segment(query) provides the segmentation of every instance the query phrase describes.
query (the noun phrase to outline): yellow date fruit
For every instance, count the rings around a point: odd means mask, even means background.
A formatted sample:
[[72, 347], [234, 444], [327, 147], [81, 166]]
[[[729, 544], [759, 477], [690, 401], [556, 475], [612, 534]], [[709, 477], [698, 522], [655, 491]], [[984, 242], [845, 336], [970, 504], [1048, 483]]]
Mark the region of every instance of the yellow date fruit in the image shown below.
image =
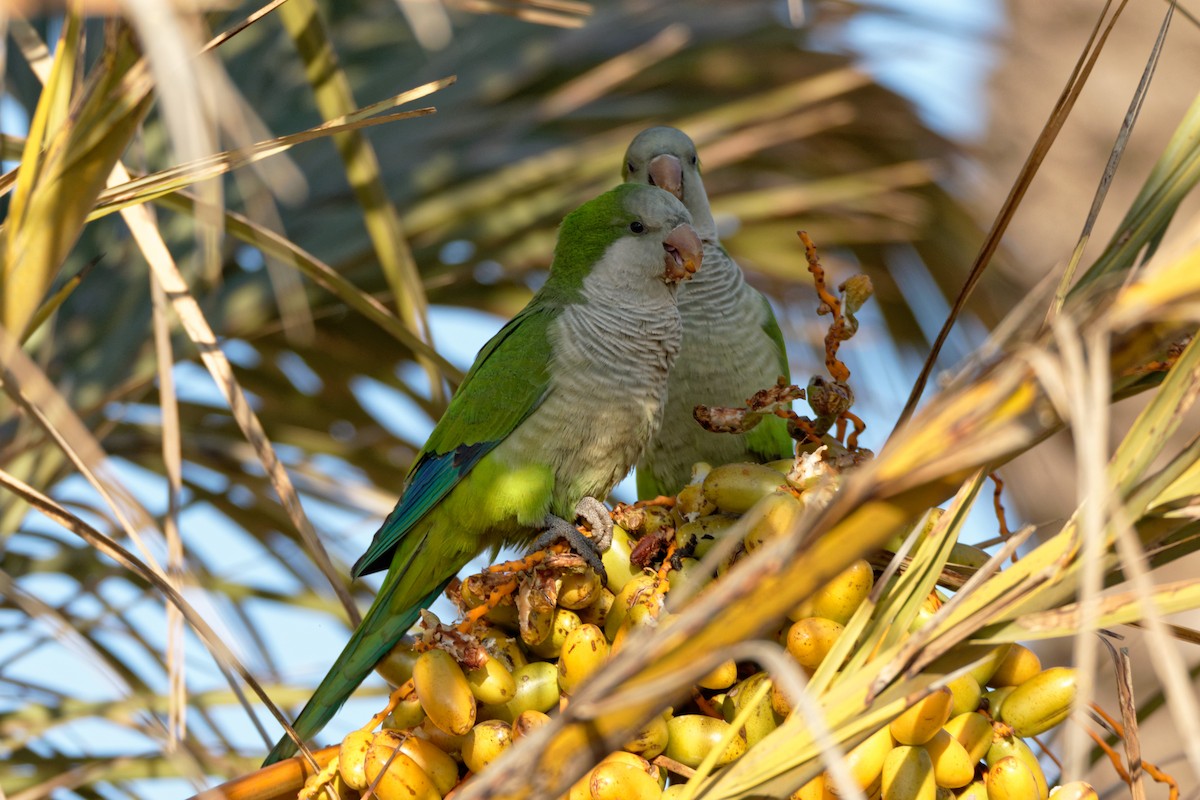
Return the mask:
[[983, 693], [981, 699], [981, 709], [985, 709], [990, 716], [997, 718], [1001, 715], [1003, 706], [1009, 696], [1016, 687], [1010, 686], [1003, 686], [988, 690]]
[[[627, 613], [612, 640], [611, 653], [615, 655], [624, 645], [626, 638], [642, 629], [658, 627], [661, 610], [657, 604], [637, 602]], [[659, 599], [662, 595], [656, 595]]]
[[702, 565], [698, 559], [684, 557], [678, 559], [679, 567], [670, 569], [666, 575], [671, 597], [680, 598], [693, 596], [711, 582], [712, 578], [711, 571]]
[[658, 800], [662, 794], [657, 780], [638, 767], [621, 761], [603, 761], [591, 771], [588, 783], [590, 800]]
[[383, 728], [400, 729], [416, 728], [425, 718], [425, 713], [414, 691], [410, 691], [406, 697], [401, 698], [383, 722]]
[[892, 749], [885, 758], [882, 769], [882, 778], [881, 787], [883, 800], [936, 800], [936, 786], [933, 767], [929, 754], [924, 748], [901, 745]]
[[978, 780], [973, 782], [959, 792], [958, 796], [959, 800], [990, 800], [987, 791], [986, 780]]
[[525, 615], [519, 619], [519, 631], [522, 642], [527, 646], [533, 645], [543, 641], [549, 637], [554, 624], [557, 608], [551, 607], [538, 606], [531, 607]]
[[615, 639], [617, 633], [633, 605], [661, 605], [661, 596], [656, 593], [657, 575], [642, 573], [632, 578], [623, 586], [618, 589], [614, 600], [605, 620], [604, 630], [607, 638], [611, 641]]
[[514, 741], [522, 736], [526, 735], [550, 722], [551, 718], [546, 713], [532, 709], [528, 709], [520, 713], [512, 722], [512, 729]]
[[719, 665], [712, 671], [697, 681], [697, 685], [704, 689], [715, 690], [729, 689], [736, 681], [737, 675], [736, 661], [728, 660]]
[[559, 694], [557, 684], [557, 669], [555, 665], [547, 662], [531, 662], [513, 675], [517, 686], [516, 694], [513, 700], [506, 704], [513, 710], [515, 716], [528, 709], [532, 709], [548, 713], [558, 707]]
[[427, 717], [422, 722], [419, 727], [412, 729], [413, 734], [429, 741], [444, 752], [451, 755], [460, 754], [462, 744], [465, 738], [465, 734], [461, 735], [450, 734], [441, 729]]
[[461, 753], [465, 765], [474, 773], [478, 773], [510, 747], [513, 741], [512, 726], [500, 720], [486, 720], [476, 725], [467, 735], [463, 743]]
[[767, 692], [752, 708], [743, 725], [742, 731], [745, 736], [747, 748], [754, 746], [778, 726], [775, 714], [771, 706], [770, 696], [771, 678], [766, 672], [758, 672], [739, 683], [729, 690], [723, 703], [722, 712], [727, 722], [731, 722], [749, 703], [764, 684], [768, 687]]
[[531, 653], [542, 658], [553, 658], [559, 655], [568, 635], [582, 624], [580, 617], [573, 611], [562, 608], [558, 608], [554, 611], [549, 635], [537, 643], [529, 644], [529, 649]]
[[[693, 768], [697, 768], [711, 750], [715, 747], [730, 729], [729, 723], [723, 720], [701, 715], [682, 715], [672, 717], [668, 722], [668, 741], [665, 753], [667, 757]], [[739, 758], [746, 751], [746, 741], [740, 732], [735, 735], [717, 759], [716, 766], [723, 766]]]
[[999, 713], [999, 718], [1011, 726], [1016, 735], [1025, 738], [1039, 735], [1061, 723], [1068, 717], [1077, 689], [1077, 675], [1074, 669], [1062, 667], [1052, 667], [1039, 673], [1013, 689], [1005, 700]]
[[591, 774], [591, 769], [573, 784], [565, 796], [560, 796], [559, 800], [591, 800], [589, 785]]
[[981, 687], [988, 686], [993, 675], [1005, 659], [1012, 646], [1011, 644], [1004, 644], [998, 646], [976, 665], [969, 670], [968, 674], [972, 675]]
[[562, 648], [558, 664], [558, 682], [562, 691], [569, 695], [587, 678], [603, 667], [609, 658], [610, 645], [603, 632], [598, 626], [583, 623], [568, 634]]
[[392, 686], [399, 687], [409, 680], [412, 676], [412, 671], [419, 654], [414, 648], [415, 640], [411, 637], [405, 636], [392, 648], [382, 661], [376, 664], [375, 671], [379, 674]]
[[972, 764], [976, 763], [982, 759], [988, 751], [992, 743], [993, 733], [992, 723], [983, 714], [976, 712], [968, 712], [953, 717], [944, 724], [944, 729], [953, 736], [966, 750]]
[[528, 663], [528, 659], [517, 640], [500, 629], [488, 626], [482, 633], [476, 634], [479, 641], [488, 654], [495, 658], [507, 669], [512, 672]]
[[987, 789], [989, 800], [1029, 800], [1040, 796], [1037, 783], [1028, 766], [1016, 757], [1009, 756], [1001, 759], [989, 767], [987, 775]]
[[700, 483], [691, 483], [681, 489], [677, 497], [675, 511], [685, 523], [711, 514], [716, 511], [716, 505], [703, 494], [702, 479]]
[[[1028, 769], [1034, 780], [1037, 790], [1036, 795], [1025, 795], [1029, 798], [1037, 797], [1041, 800], [1047, 800], [1049, 793], [1049, 788], [1044, 773], [1036, 756], [1023, 740], [1014, 736], [1000, 736], [994, 738], [984, 760], [990, 767], [1007, 757], [1014, 757]], [[989, 794], [992, 788], [989, 783]]]
[[952, 547], [948, 560], [952, 565], [960, 565], [976, 569], [984, 566], [991, 557], [987, 552], [977, 547], [968, 544], [956, 542]]
[[988, 682], [992, 687], [1018, 686], [1031, 678], [1042, 670], [1040, 660], [1034, 652], [1019, 644], [1013, 644], [1007, 652]]
[[636, 754], [645, 759], [653, 759], [665, 750], [669, 736], [667, 720], [668, 714], [659, 714], [654, 717], [639, 730], [632, 739], [623, 746], [623, 750]]
[[743, 538], [743, 547], [747, 553], [753, 552], [767, 542], [791, 531], [804, 511], [804, 505], [791, 491], [777, 491], [767, 495], [755, 508], [752, 513], [753, 517], [752, 526]]
[[338, 771], [345, 783], [349, 786], [359, 791], [366, 789], [368, 782], [366, 776], [366, 758], [368, 750], [374, 738], [374, 734], [370, 731], [356, 730], [347, 735], [343, 740], [339, 748], [338, 759]]
[[465, 675], [472, 694], [480, 703], [499, 704], [511, 700], [515, 693], [515, 682], [511, 671], [498, 659], [488, 654], [482, 666], [467, 671]]
[[837, 795], [834, 794], [827, 784], [827, 777], [822, 773], [794, 792], [788, 798], [788, 800], [837, 800]]
[[968, 673], [960, 676], [947, 684], [953, 696], [951, 707], [951, 717], [965, 713], [978, 710], [982, 696], [982, 689], [973, 676]]
[[827, 618], [844, 626], [851, 618], [857, 609], [870, 593], [874, 584], [874, 575], [869, 562], [861, 558], [818, 590], [811, 599], [812, 616]]
[[413, 680], [418, 699], [428, 718], [439, 728], [449, 734], [464, 735], [472, 728], [476, 718], [476, 702], [462, 669], [450, 654], [440, 649], [431, 649], [420, 655], [413, 667]]
[[600, 556], [607, 575], [607, 588], [616, 594], [639, 571], [632, 564], [630, 559], [633, 545], [633, 539], [625, 529], [618, 525], [614, 525], [611, 547]]
[[414, 760], [399, 750], [399, 741], [395, 741], [390, 737], [377, 736], [368, 749], [365, 767], [367, 784], [374, 787], [374, 795], [381, 800], [438, 800], [442, 797], [432, 780]]
[[930, 740], [949, 719], [953, 696], [948, 688], [942, 687], [923, 698], [892, 721], [889, 726], [893, 737], [900, 743], [906, 745], [920, 745]]
[[938, 786], [949, 788], [960, 788], [966, 786], [973, 780], [975, 763], [961, 743], [943, 727], [928, 741], [923, 746], [928, 752], [933, 766], [935, 781]]
[[562, 576], [558, 592], [557, 605], [563, 608], [576, 611], [589, 607], [599, 598], [601, 589], [600, 578], [594, 571], [588, 569], [581, 573], [567, 573]]
[[600, 590], [594, 602], [590, 605], [577, 611], [582, 623], [593, 624], [604, 628], [608, 614], [612, 607], [615, 600], [615, 594], [604, 585]]
[[431, 742], [415, 735], [401, 733], [402, 740], [399, 746], [400, 751], [416, 762], [430, 778], [441, 795], [448, 794], [459, 781], [459, 765], [454, 759]]
[[786, 647], [790, 655], [802, 666], [813, 671], [820, 665], [837, 641], [844, 629], [843, 625], [833, 620], [817, 616], [796, 620], [788, 630]]
[[[880, 779], [885, 758], [894, 748], [896, 743], [892, 736], [888, 727], [884, 726], [855, 747], [846, 754], [845, 761], [857, 785], [865, 791]], [[827, 781], [831, 780], [826, 775]]]
[[1094, 788], [1089, 784], [1083, 781], [1073, 781], [1069, 783], [1061, 785], [1055, 792], [1053, 796], [1055, 800], [1098, 800], [1098, 794]]
[[778, 684], [773, 684], [769, 696], [771, 706], [777, 716], [781, 719], [783, 719], [790, 715], [793, 709], [791, 700], [781, 688]]

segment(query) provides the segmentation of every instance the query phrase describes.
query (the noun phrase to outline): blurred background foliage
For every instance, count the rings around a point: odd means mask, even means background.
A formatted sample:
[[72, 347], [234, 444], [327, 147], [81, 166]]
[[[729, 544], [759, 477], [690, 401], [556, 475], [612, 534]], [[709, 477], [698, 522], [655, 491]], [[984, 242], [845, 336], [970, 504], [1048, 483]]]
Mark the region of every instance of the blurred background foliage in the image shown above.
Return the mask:
[[[328, 86], [343, 82], [360, 106], [453, 74], [457, 82], [419, 101], [438, 113], [363, 130], [378, 167], [359, 145], [317, 141], [286, 152], [304, 183], [282, 181], [267, 162], [221, 179], [226, 205], [317, 257], [420, 334], [433, 307], [433, 346], [463, 369], [489, 333], [522, 306], [543, 278], [561, 215], [619, 180], [621, 153], [634, 133], [654, 123], [681, 126], [697, 141], [724, 241], [755, 283], [774, 299], [788, 340], [794, 378], [802, 383], [818, 363], [816, 303], [795, 231], [808, 230], [837, 280], [863, 270], [877, 287], [868, 333], [847, 352], [875, 447], [881, 444], [993, 212], [1034, 134], [1006, 127], [1016, 117], [1039, 125], [1051, 102], [999, 100], [966, 142], [933, 125], [917, 101], [881, 84], [862, 24], [901, 31], [896, 47], [920, 47], [902, 31], [934, 28], [988, 65], [1004, 27], [975, 27], [938, 10], [845, 2], [788, 3], [776, 1], [428, 2], [421, 0], [340, 0], [320, 5], [322, 24], [305, 26], [270, 12], [212, 51], [234, 92], [216, 95], [221, 116], [259, 118], [266, 133], [221, 138], [219, 150], [306, 129], [333, 115]], [[185, 656], [190, 724], [180, 746], [164, 752], [171, 668], [160, 596], [144, 584], [2, 492], [0, 540], [0, 787], [23, 800], [69, 790], [84, 796], [152, 796], [173, 784], [137, 778], [231, 776], [257, 762], [263, 747], [203, 648], [190, 638]], [[399, 338], [270, 254], [230, 218], [221, 235], [196, 218], [189, 192], [154, 203], [157, 224], [342, 576], [391, 506], [409, 461], [442, 408], [453, 370], [435, 380]], [[344, 614], [234, 416], [199, 363], [196, 346], [177, 330], [172, 342], [183, 469], [179, 511], [187, 596], [207, 613], [281, 704], [298, 705], [342, 641]], [[155, 354], [151, 284], [145, 260], [122, 220], [111, 214], [88, 224], [55, 275], [50, 294], [80, 277], [59, 309], [28, 339], [26, 351], [95, 436], [121, 482], [159, 519], [167, 512], [160, 371]], [[0, 467], [55, 497], [104, 532], [123, 538], [112, 514], [39, 427], [8, 404], [0, 421]], [[988, 272], [944, 361], [961, 359], [1071, 245], [1083, 212], [1064, 224], [1066, 246], [1026, 246]], [[19, 48], [9, 43], [4, 72], [5, 169], [13, 168], [42, 87]], [[159, 75], [152, 107], [123, 158], [135, 175], [163, 169], [183, 160], [163, 118], [164, 100], [180, 89]], [[260, 3], [238, 3], [189, 19], [198, 43], [249, 15]], [[1055, 93], [1068, 67], [1033, 72], [1007, 61], [1020, 86]], [[95, 67], [108, 21], [93, 16], [86, 24], [82, 74]], [[62, 17], [47, 13], [30, 17], [44, 41], [56, 41]], [[1019, 24], [1025, 3], [997, 4], [1003, 24]], [[1076, 49], [1022, 39], [1026, 48], [1072, 57]], [[1091, 21], [1063, 14], [1063, 24], [1082, 32]], [[1086, 208], [1098, 169], [1077, 193]], [[1118, 119], [1131, 89], [1113, 91]], [[356, 602], [367, 603], [370, 587], [357, 585]], [[414, 266], [419, 284], [405, 283], [406, 265]], [[312, 55], [328, 42], [336, 58]], [[1138, 68], [1117, 72], [1136, 84]]]

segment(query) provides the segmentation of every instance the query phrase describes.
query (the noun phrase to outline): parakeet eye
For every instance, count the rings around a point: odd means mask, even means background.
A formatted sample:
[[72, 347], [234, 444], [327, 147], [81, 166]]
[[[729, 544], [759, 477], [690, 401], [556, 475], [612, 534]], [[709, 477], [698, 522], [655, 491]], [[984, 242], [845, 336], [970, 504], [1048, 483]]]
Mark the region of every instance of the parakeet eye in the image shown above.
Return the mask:
[[627, 162], [626, 167], [628, 173], [632, 173], [636, 171], [636, 168], [633, 162]]
[[698, 159], [697, 155], [693, 154], [691, 157], [691, 163], [692, 165], [696, 165], [698, 163]]
[[637, 220], [631, 222], [629, 226], [630, 231], [636, 234], [640, 234], [645, 232], [645, 227], [643, 223]]

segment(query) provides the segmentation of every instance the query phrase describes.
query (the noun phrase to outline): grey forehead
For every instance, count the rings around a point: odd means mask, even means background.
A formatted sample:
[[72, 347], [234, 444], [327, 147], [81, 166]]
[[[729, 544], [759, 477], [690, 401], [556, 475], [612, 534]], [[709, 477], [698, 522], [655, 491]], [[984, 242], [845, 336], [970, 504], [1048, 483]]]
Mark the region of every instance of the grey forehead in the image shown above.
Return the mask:
[[647, 186], [644, 191], [639, 191], [632, 196], [627, 204], [627, 208], [647, 220], [659, 223], [691, 223], [691, 217], [685, 206], [675, 197], [671, 194], [658, 188]]
[[659, 126], [647, 129], [639, 133], [632, 141], [628, 149], [629, 154], [635, 153], [644, 154], [652, 151], [656, 154], [665, 152], [678, 153], [686, 153], [695, 149], [692, 140], [686, 134], [679, 130], [668, 126]]

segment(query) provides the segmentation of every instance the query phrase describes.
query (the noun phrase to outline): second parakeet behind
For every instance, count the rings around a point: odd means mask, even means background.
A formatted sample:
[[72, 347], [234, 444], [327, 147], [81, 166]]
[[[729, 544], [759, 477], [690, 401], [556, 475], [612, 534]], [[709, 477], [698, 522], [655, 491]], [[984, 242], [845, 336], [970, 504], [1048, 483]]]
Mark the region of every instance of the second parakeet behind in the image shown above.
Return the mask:
[[[564, 538], [579, 537], [571, 522], [577, 514], [593, 520], [593, 530], [612, 525], [600, 501], [633, 466], [661, 420], [669, 371], [681, 346], [682, 328], [676, 304], [676, 284], [694, 272], [701, 261], [702, 245], [681, 202], [656, 189], [624, 184], [587, 203], [563, 219], [549, 277], [526, 307], [485, 345], [407, 474], [402, 497], [352, 571], [355, 577], [387, 568], [387, 574], [372, 606], [293, 725], [301, 740], [315, 735], [469, 559], [491, 547], [533, 541], [534, 529], [545, 528]], [[266, 759], [269, 764], [296, 753], [296, 742], [285, 736]]]
[[765, 461], [792, 457], [795, 447], [783, 418], [767, 417], [745, 434], [713, 433], [704, 430], [692, 416], [695, 405], [741, 407], [752, 393], [774, 385], [779, 376], [791, 377], [782, 334], [767, 298], [747, 283], [741, 269], [720, 244], [703, 181], [695, 145], [687, 135], [672, 127], [652, 127], [637, 134], [626, 151], [622, 172], [625, 182], [656, 186], [678, 197], [688, 209], [703, 243], [704, 271], [678, 290], [678, 305], [684, 328], [683, 346], [669, 378], [667, 403], [662, 425], [636, 467], [639, 498], [676, 494], [688, 482], [694, 462], [704, 461], [715, 465], [740, 461]]

